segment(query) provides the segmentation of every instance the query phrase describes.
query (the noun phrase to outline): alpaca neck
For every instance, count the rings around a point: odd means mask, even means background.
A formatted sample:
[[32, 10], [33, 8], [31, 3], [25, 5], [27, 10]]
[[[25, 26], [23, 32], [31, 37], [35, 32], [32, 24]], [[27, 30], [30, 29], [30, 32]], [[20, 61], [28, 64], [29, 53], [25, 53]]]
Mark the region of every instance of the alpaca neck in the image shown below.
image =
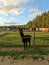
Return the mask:
[[23, 32], [20, 32], [21, 37], [25, 37], [24, 36]]

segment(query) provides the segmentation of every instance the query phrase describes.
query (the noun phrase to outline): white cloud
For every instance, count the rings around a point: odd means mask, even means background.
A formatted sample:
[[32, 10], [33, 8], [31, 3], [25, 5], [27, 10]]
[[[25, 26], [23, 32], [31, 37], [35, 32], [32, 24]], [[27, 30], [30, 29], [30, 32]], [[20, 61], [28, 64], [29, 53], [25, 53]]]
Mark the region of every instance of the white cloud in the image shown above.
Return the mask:
[[5, 23], [4, 21], [5, 25], [16, 25], [20, 23], [14, 19], [16, 18], [12, 17], [10, 17], [12, 18], [7, 21]]
[[6, 24], [2, 23], [6, 21], [1, 17], [0, 18], [0, 26], [4, 26]]
[[13, 13], [17, 15], [18, 15], [24, 12], [25, 9], [21, 8], [16, 9], [15, 7], [13, 10], [12, 8], [9, 12], [9, 13]]
[[31, 18], [35, 18], [37, 15], [41, 15], [42, 13], [43, 12], [39, 9], [37, 8], [33, 8], [28, 11], [33, 13], [31, 14], [29, 14], [30, 19]]
[[[11, 25], [16, 24], [20, 24], [21, 21], [19, 19], [20, 22], [15, 21], [15, 19], [14, 19], [10, 16], [10, 18], [12, 19], [7, 20], [5, 16], [5, 19], [4, 19], [3, 15], [6, 15], [8, 18], [9, 16], [7, 16], [9, 14], [9, 13], [17, 15], [19, 15], [23, 13], [24, 13], [25, 9], [29, 8], [28, 7], [27, 5], [26, 7], [21, 5], [25, 4], [28, 5], [25, 3], [30, 2], [35, 2], [37, 0], [0, 0], [0, 14], [2, 14], [0, 20], [0, 24], [3, 25], [9, 25], [13, 24]], [[29, 17], [34, 17], [38, 14], [40, 14], [39, 10], [34, 8], [35, 9], [30, 9], [29, 12], [34, 12], [34, 14], [29, 14]], [[37, 11], [38, 11], [38, 12], [37, 13]], [[24, 14], [24, 16], [25, 16], [25, 15]], [[21, 20], [21, 17], [20, 18]], [[23, 17], [22, 18], [23, 20]], [[21, 22], [21, 24], [22, 24], [22, 23]]]
[[4, 18], [0, 17], [0, 26], [5, 26], [14, 25], [18, 25], [19, 23], [20, 22], [16, 21], [14, 17], [12, 17], [9, 19], [8, 20]]
[[0, 2], [1, 2], [5, 5], [16, 5], [21, 3], [21, 2], [25, 3], [29, 1], [27, 0], [0, 0]]
[[[28, 2], [28, 0], [0, 0], [0, 3], [1, 5], [0, 5], [0, 13], [4, 15], [8, 15], [9, 13], [14, 13], [14, 14], [18, 15], [24, 12], [25, 9], [23, 8], [23, 6], [20, 5], [22, 3], [27, 3]], [[2, 4], [1, 3], [2, 3]]]
[[5, 17], [5, 20], [3, 16], [2, 18], [3, 15], [8, 15], [9, 13], [13, 14], [18, 15], [24, 12], [25, 8], [24, 8], [19, 4], [23, 3], [27, 3], [29, 1], [27, 0], [23, 1], [25, 0], [0, 0], [0, 14], [4, 14], [1, 16], [0, 19], [0, 24], [1, 26], [8, 25], [13, 25], [18, 24], [20, 23], [13, 18], [11, 16], [9, 20], [8, 21]]

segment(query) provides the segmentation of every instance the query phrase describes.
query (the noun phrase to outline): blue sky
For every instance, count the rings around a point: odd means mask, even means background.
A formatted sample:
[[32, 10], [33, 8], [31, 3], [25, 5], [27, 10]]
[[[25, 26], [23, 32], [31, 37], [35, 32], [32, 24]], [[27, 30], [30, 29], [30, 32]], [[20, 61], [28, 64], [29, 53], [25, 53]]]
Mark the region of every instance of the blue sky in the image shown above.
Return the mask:
[[40, 15], [44, 12], [48, 12], [49, 10], [49, 0], [0, 0], [0, 26], [13, 25], [20, 25], [25, 24], [29, 21], [34, 19], [37, 15]]

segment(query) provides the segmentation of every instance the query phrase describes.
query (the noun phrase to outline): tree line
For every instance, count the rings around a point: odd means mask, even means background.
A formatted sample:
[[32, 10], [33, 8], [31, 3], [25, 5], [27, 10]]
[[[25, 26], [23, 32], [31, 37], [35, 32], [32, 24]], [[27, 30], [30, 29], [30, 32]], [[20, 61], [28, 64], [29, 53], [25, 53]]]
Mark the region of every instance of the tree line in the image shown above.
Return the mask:
[[49, 27], [49, 11], [47, 12], [41, 14], [43, 15], [37, 15], [33, 20], [28, 22], [26, 25], [27, 28], [31, 28], [29, 27], [34, 28], [39, 27], [37, 28], [42, 27]]
[[[33, 20], [29, 21], [28, 22], [27, 24], [23, 25], [17, 25], [16, 28], [26, 28], [24, 29], [29, 28], [36, 28], [45, 27], [49, 27], [49, 11], [47, 12], [41, 14], [43, 15], [37, 15]], [[11, 26], [14, 27], [16, 26]]]

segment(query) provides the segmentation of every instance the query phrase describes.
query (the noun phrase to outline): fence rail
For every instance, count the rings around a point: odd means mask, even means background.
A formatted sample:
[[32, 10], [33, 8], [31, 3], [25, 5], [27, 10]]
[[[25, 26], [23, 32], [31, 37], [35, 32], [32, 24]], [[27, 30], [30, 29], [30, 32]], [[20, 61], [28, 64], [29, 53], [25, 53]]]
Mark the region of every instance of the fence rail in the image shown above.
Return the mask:
[[[4, 46], [2, 45], [6, 46], [4, 45], [8, 46], [12, 45], [10, 46], [14, 45], [12, 46], [18, 46], [16, 45], [20, 46], [24, 46], [23, 45], [19, 32], [20, 31], [4, 31], [0, 32], [0, 46]], [[33, 46], [34, 42], [33, 41], [35, 41], [35, 44], [35, 45], [40, 46], [40, 45], [43, 46], [44, 45], [45, 46], [49, 46], [49, 32], [35, 32], [35, 40], [34, 40], [34, 32], [32, 31], [24, 31], [24, 34], [27, 35], [28, 34], [32, 36], [31, 41], [31, 46]], [[4, 34], [1, 34], [2, 33]]]

